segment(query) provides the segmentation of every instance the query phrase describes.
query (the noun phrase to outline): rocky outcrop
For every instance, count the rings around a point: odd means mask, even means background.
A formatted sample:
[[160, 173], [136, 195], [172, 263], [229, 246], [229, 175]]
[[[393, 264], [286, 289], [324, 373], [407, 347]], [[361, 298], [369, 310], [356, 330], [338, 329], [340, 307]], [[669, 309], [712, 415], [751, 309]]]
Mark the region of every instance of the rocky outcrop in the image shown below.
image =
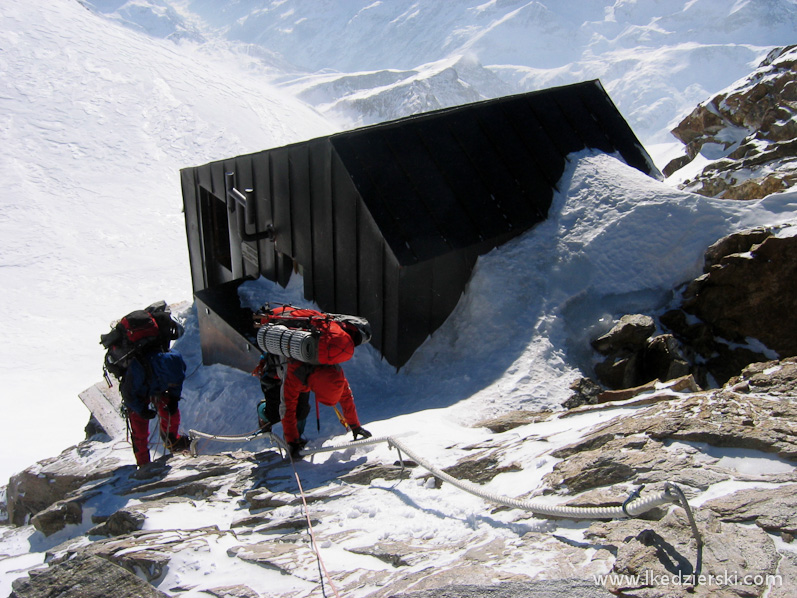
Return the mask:
[[685, 144], [686, 155], [675, 159], [662, 170], [668, 177], [685, 166], [699, 154], [711, 161], [697, 176], [682, 183], [681, 188], [706, 196], [733, 199], [755, 199], [790, 188], [797, 182], [797, 45], [772, 51], [754, 73], [732, 87], [701, 104], [673, 130], [673, 134]]
[[797, 237], [780, 238], [771, 235], [746, 251], [725, 254], [718, 262], [708, 268], [708, 272], [688, 285], [683, 294], [682, 309], [708, 324], [715, 336], [721, 336], [729, 341], [743, 343], [746, 338], [755, 338], [782, 357], [797, 355], [797, 323], [794, 318], [797, 308], [797, 260], [793, 259], [797, 251]]
[[[57, 457], [44, 460], [15, 475], [10, 479], [7, 491], [7, 505], [9, 521], [15, 525], [23, 525], [32, 517], [67, 497], [73, 491], [81, 487], [87, 482], [111, 477], [121, 464], [119, 459], [113, 457], [97, 460], [86, 461], [81, 458], [89, 445], [83, 443], [66, 450]], [[65, 522], [78, 516], [75, 512], [80, 510], [80, 500], [75, 500], [58, 507]], [[42, 523], [51, 519], [43, 516], [38, 519]]]
[[[609, 332], [592, 341], [593, 348], [604, 357], [593, 368], [598, 381], [608, 389], [630, 389], [691, 375], [700, 387], [709, 388], [723, 385], [750, 364], [763, 362], [774, 356], [784, 359], [797, 354], [797, 321], [793, 316], [797, 311], [797, 263], [793, 258], [797, 249], [797, 236], [784, 236], [788, 230], [753, 229], [732, 234], [719, 240], [705, 251], [704, 274], [680, 287], [677, 306], [660, 315], [657, 323], [651, 316], [639, 314], [625, 315]], [[593, 389], [589, 394], [581, 391], [583, 380], [578, 382], [574, 395], [563, 405], [568, 408], [611, 400]], [[653, 336], [658, 328], [665, 332]]]
[[14, 582], [12, 591], [8, 598], [50, 598], [56, 596], [71, 596], [77, 598], [166, 598], [167, 595], [154, 588], [148, 583], [127, 570], [100, 557], [88, 555], [57, 564], [37, 572], [29, 578], [23, 578]]
[[797, 312], [797, 265], [793, 258], [797, 245], [797, 237], [779, 237], [768, 231], [757, 229], [731, 235], [722, 239], [710, 247], [706, 254], [705, 273], [684, 287], [679, 308], [666, 312], [660, 319], [663, 326], [671, 331], [703, 363], [701, 367], [693, 369], [705, 385], [709, 375], [720, 385], [737, 374], [748, 364], [767, 360], [765, 351], [774, 352], [781, 358], [797, 355], [797, 323], [792, 315]]
[[[678, 392], [662, 384], [647, 389], [648, 398], [633, 405], [596, 404], [565, 412], [513, 413], [489, 421], [496, 431], [489, 434], [483, 421], [473, 443], [447, 447], [456, 453], [443, 469], [458, 479], [467, 480], [491, 492], [577, 506], [622, 505], [632, 491], [657, 492], [676, 482], [691, 502], [702, 543], [699, 547], [682, 506], [666, 506], [647, 512], [643, 518], [578, 524], [553, 518], [538, 518], [520, 509], [496, 508], [445, 483], [432, 483], [429, 472], [411, 463], [356, 454], [318, 464], [306, 461], [296, 467], [305, 484], [303, 496], [297, 494], [293, 468], [275, 451], [166, 457], [138, 470], [125, 464], [58, 496], [29, 520], [41, 522], [29, 545], [46, 546], [45, 563], [14, 584], [15, 597], [45, 596], [65, 582], [86, 592], [74, 596], [156, 596], [197, 591], [199, 581], [182, 576], [188, 570], [212, 578], [216, 564], [224, 573], [200, 590], [212, 596], [291, 598], [318, 581], [318, 549], [331, 555], [326, 564], [340, 594], [387, 598], [411, 591], [443, 596], [454, 587], [459, 595], [502, 595], [513, 588], [522, 595], [606, 595], [607, 590], [622, 596], [787, 597], [787, 591], [765, 580], [767, 576], [797, 573], [797, 559], [781, 547], [797, 533], [795, 494], [797, 479], [797, 358], [750, 365], [720, 390]], [[698, 574], [752, 576], [750, 583], [692, 585], [688, 576]], [[82, 455], [103, 454], [103, 442], [90, 441], [81, 446]], [[281, 581], [264, 584], [260, 571]], [[248, 572], [239, 582], [230, 574], [237, 570]], [[592, 576], [609, 574], [600, 584]]]
[[[690, 363], [684, 355], [684, 349], [676, 338], [668, 334], [653, 335], [656, 329], [656, 323], [651, 316], [639, 314], [623, 315], [617, 324], [608, 332], [592, 342], [593, 348], [604, 356], [604, 360], [595, 366], [595, 373], [601, 383], [611, 389], [631, 388], [655, 381], [668, 381], [691, 374]], [[579, 400], [579, 395], [584, 396], [583, 383], [579, 387], [574, 389], [575, 395], [564, 404], [568, 409], [585, 403], [590, 404], [598, 402], [600, 393], [591, 388], [583, 400]]]

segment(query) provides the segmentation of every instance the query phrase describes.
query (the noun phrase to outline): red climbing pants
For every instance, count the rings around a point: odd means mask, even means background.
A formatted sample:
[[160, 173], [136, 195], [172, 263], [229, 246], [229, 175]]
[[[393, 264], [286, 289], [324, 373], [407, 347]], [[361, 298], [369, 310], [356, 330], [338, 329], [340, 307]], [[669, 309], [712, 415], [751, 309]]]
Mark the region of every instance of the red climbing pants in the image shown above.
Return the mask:
[[[131, 432], [131, 439], [137, 466], [145, 465], [150, 462], [150, 456], [148, 444], [149, 440], [149, 420], [130, 410], [129, 417]], [[173, 413], [170, 413], [169, 404], [172, 399], [160, 398], [155, 403], [160, 421], [160, 437], [165, 443], [167, 439], [174, 440], [178, 438], [178, 432], [180, 421], [180, 411], [172, 406]]]
[[283, 395], [283, 402], [281, 406], [283, 431], [285, 441], [289, 443], [299, 441], [300, 435], [298, 430], [296, 413], [299, 395], [303, 392], [313, 392], [317, 401], [322, 404], [329, 406], [340, 405], [342, 412], [347, 424], [351, 427], [356, 427], [360, 425], [352, 393], [341, 367], [337, 365], [312, 365], [292, 360], [288, 364], [282, 389]]

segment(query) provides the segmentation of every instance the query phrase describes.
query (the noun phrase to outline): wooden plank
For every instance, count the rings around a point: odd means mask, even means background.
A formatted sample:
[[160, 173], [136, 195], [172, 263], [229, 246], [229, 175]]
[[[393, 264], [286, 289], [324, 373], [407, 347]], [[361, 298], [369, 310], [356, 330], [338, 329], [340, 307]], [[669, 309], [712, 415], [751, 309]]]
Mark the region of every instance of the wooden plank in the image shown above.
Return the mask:
[[103, 381], [79, 393], [79, 397], [106, 432], [113, 439], [121, 439], [126, 437], [127, 429], [125, 420], [121, 414], [122, 399], [118, 391], [118, 386], [108, 387], [107, 382]]

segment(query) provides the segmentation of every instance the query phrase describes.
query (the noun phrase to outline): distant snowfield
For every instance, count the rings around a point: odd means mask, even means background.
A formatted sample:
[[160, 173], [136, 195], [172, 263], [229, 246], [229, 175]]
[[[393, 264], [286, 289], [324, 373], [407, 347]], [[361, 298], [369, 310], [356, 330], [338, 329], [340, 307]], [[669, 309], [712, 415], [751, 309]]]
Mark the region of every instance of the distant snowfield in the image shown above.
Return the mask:
[[[4, 182], [0, 210], [0, 306], [3, 312], [0, 363], [4, 417], [0, 419], [0, 480], [80, 440], [88, 415], [76, 394], [100, 379], [102, 356], [98, 340], [112, 320], [157, 300], [192, 300], [178, 169], [319, 136], [369, 119], [401, 116], [409, 110], [598, 78], [659, 164], [674, 151], [666, 130], [698, 102], [748, 73], [773, 45], [793, 41], [795, 0], [723, 3], [711, 2], [452, 2], [422, 1], [415, 11], [396, 13], [393, 3], [351, 2], [282, 2], [280, 10], [253, 11], [254, 1], [220, 4], [206, 0], [114, 2], [107, 0], [6, 0], [0, 13], [0, 176]], [[366, 349], [347, 367], [362, 413], [369, 422], [420, 409], [461, 405], [463, 420], [485, 411], [557, 404], [568, 395], [567, 385], [591, 359], [585, 343], [592, 332], [608, 326], [616, 313], [661, 307], [673, 285], [698, 272], [702, 249], [724, 233], [758, 224], [778, 224], [794, 214], [794, 194], [781, 194], [750, 205], [716, 202], [685, 194], [643, 176], [608, 157], [583, 155], [573, 161], [547, 223], [480, 260], [466, 296], [449, 320], [398, 375]], [[251, 427], [249, 408], [234, 409], [243, 384], [247, 403], [259, 393], [253, 378], [218, 367], [198, 370], [185, 404], [186, 424], [199, 423], [199, 405], [215, 396], [214, 409], [241, 412], [239, 420], [218, 420], [240, 432]], [[307, 35], [324, 30], [323, 42]]]

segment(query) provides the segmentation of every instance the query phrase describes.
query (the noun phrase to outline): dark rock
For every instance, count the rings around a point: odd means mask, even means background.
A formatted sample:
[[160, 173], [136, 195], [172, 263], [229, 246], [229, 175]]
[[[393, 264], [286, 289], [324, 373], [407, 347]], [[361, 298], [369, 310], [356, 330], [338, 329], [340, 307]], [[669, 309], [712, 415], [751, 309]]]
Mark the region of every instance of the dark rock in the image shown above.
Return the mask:
[[574, 392], [563, 404], [564, 408], [571, 409], [586, 404], [594, 404], [598, 402], [598, 397], [603, 389], [598, 383], [590, 378], [583, 377], [574, 381], [569, 388]]
[[534, 411], [516, 410], [497, 417], [475, 423], [474, 427], [485, 427], [495, 433], [502, 433], [515, 428], [533, 423], [549, 420], [553, 414], [549, 411]]
[[[46, 509], [57, 502], [65, 499], [69, 493], [77, 489], [88, 482], [113, 476], [120, 463], [117, 459], [110, 458], [85, 462], [78, 457], [81, 452], [90, 450], [91, 441], [87, 441], [64, 451], [59, 456], [41, 461], [12, 477], [7, 488], [7, 502], [9, 521], [16, 526], [24, 525], [32, 516]], [[63, 514], [73, 513], [73, 507], [63, 509]]]
[[368, 464], [355, 468], [352, 472], [339, 476], [342, 481], [353, 484], [367, 485], [376, 479], [393, 480], [409, 476], [409, 471], [401, 468], [387, 465], [375, 464]]
[[608, 388], [613, 389], [619, 389], [625, 387], [626, 376], [626, 372], [629, 368], [630, 359], [627, 357], [620, 357], [610, 356], [605, 360], [596, 364], [594, 370], [598, 380]]
[[720, 498], [711, 500], [704, 504], [704, 508], [711, 509], [721, 520], [740, 523], [753, 522], [764, 530], [770, 532], [793, 534], [797, 533], [797, 484], [788, 484], [775, 488], [759, 488], [748, 490], [741, 490]]
[[615, 354], [623, 352], [633, 353], [643, 347], [646, 341], [655, 331], [655, 323], [652, 317], [645, 315], [624, 315], [620, 320], [609, 332], [594, 340], [592, 344], [596, 351], [604, 355]]
[[141, 530], [146, 520], [146, 516], [143, 512], [131, 509], [120, 509], [111, 515], [105, 523], [101, 526], [92, 531], [93, 533], [114, 536], [118, 536], [128, 534], [134, 531]]
[[230, 586], [224, 586], [203, 590], [203, 593], [206, 593], [217, 598], [260, 598], [260, 594], [256, 592], [248, 586], [241, 584]]
[[488, 482], [501, 473], [516, 471], [521, 471], [522, 467], [516, 463], [512, 463], [505, 465], [501, 465], [500, 455], [498, 451], [488, 453], [482, 453], [464, 458], [454, 465], [444, 469], [444, 472], [458, 479], [462, 479], [470, 481], [474, 483], [481, 484]]
[[783, 357], [797, 355], [797, 320], [793, 316], [797, 311], [797, 260], [792, 259], [797, 249], [797, 237], [769, 237], [746, 254], [734, 254], [726, 256], [706, 274], [693, 282], [684, 298], [683, 309], [699, 318], [710, 326], [716, 336], [721, 336], [727, 340], [743, 342], [748, 337], [757, 339]]
[[735, 233], [722, 238], [710, 246], [706, 251], [704, 257], [704, 272], [708, 273], [713, 266], [720, 264], [721, 260], [726, 257], [735, 254], [747, 253], [755, 246], [761, 243], [772, 234], [768, 229], [758, 228]]
[[667, 381], [686, 376], [690, 374], [690, 364], [684, 354], [684, 350], [674, 336], [666, 334], [650, 338], [640, 355], [638, 369], [634, 382], [641, 384], [655, 380]]
[[166, 598], [166, 595], [125, 569], [105, 559], [94, 556], [85, 556], [54, 565], [42, 570], [32, 571], [29, 579], [15, 580], [12, 585], [13, 589], [8, 598], [54, 598], [58, 596], [68, 596], [72, 598]]
[[689, 155], [683, 155], [673, 159], [663, 168], [662, 172], [665, 177], [668, 177], [688, 164], [694, 159], [694, 156], [690, 157]]
[[30, 522], [38, 531], [42, 532], [45, 536], [49, 536], [64, 528], [67, 525], [77, 525], [82, 522], [83, 512], [82, 505], [84, 500], [78, 499], [59, 501], [36, 514], [32, 517]]

